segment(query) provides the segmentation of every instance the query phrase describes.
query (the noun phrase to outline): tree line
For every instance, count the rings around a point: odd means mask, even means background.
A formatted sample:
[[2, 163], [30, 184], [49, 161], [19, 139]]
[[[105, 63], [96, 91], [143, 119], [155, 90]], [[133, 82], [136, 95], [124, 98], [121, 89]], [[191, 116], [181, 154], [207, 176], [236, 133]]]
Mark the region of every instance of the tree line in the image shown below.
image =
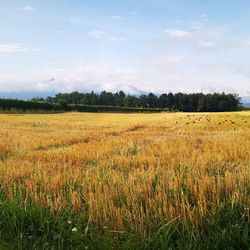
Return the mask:
[[138, 96], [127, 94], [121, 91], [115, 93], [104, 91], [100, 93], [96, 93], [92, 91], [91, 93], [81, 93], [77, 92], [67, 93], [57, 93], [54, 97], [40, 98], [33, 98], [32, 102], [46, 102], [52, 104], [60, 104], [61, 107], [66, 107], [71, 104], [105, 106], [144, 108], [152, 108], [170, 110], [176, 110], [187, 112], [211, 112], [234, 111], [239, 109], [240, 105], [240, 97], [236, 94], [215, 93], [211, 94], [195, 93], [191, 94], [177, 93], [176, 94], [170, 93], [158, 95], [151, 93]]
[[93, 113], [102, 112], [107, 112], [128, 113], [151, 112], [160, 112], [164, 111], [163, 109], [153, 108], [147, 108], [127, 107], [111, 106], [99, 105], [95, 105], [73, 104], [66, 104], [65, 102], [55, 103], [49, 103], [43, 100], [43, 101], [39, 98], [31, 101], [27, 101], [14, 99], [8, 99], [0, 98], [0, 111], [7, 112], [32, 112], [36, 113], [53, 112], [51, 113], [58, 112], [72, 111], [83, 112], [95, 112]]
[[46, 102], [43, 101], [43, 102], [26, 101], [14, 99], [10, 99], [0, 98], [0, 110], [4, 110], [2, 111], [9, 110], [32, 110], [51, 111], [56, 111], [61, 109], [59, 105]]

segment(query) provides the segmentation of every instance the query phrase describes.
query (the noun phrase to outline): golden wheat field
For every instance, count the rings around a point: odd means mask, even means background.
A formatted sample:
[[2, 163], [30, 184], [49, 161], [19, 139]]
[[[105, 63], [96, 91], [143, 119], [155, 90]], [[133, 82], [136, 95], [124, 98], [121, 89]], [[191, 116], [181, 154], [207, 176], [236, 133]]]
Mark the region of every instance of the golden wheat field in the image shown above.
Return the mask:
[[233, 205], [237, 203], [243, 207], [245, 215], [249, 218], [250, 168], [250, 112], [239, 112], [235, 113], [189, 113], [129, 114], [101, 114], [79, 113], [51, 114], [0, 114], [0, 189], [7, 194], [11, 201], [18, 191], [25, 199], [31, 199], [36, 203], [59, 211], [69, 206], [75, 211], [83, 211], [88, 214], [89, 222], [99, 227], [106, 227], [112, 230], [122, 230], [127, 227], [144, 232], [152, 224], [158, 223], [164, 219], [168, 221], [179, 218], [184, 224], [187, 217], [195, 227], [202, 226], [204, 218], [228, 201]]

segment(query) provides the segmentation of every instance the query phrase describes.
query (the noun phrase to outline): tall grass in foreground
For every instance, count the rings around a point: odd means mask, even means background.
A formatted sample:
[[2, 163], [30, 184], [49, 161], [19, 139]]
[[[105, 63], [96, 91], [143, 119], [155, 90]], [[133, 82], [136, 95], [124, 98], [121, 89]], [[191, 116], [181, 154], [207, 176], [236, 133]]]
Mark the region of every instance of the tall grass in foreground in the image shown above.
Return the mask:
[[106, 228], [101, 229], [96, 228], [89, 223], [86, 213], [77, 213], [73, 212], [69, 209], [56, 213], [41, 206], [37, 206], [30, 202], [25, 203], [17, 197], [15, 201], [9, 202], [2, 193], [0, 200], [1, 201], [0, 218], [0, 249], [191, 249], [248, 249], [250, 242], [250, 234], [249, 223], [246, 217], [242, 215], [242, 209], [237, 205], [233, 206], [227, 205], [220, 209], [212, 216], [207, 217], [206, 221], [202, 230], [199, 230], [190, 224], [184, 230], [178, 218], [174, 220], [156, 226], [148, 235], [143, 235], [138, 232], [129, 230], [121, 232], [117, 231], [111, 231]]
[[98, 114], [80, 114], [74, 113], [50, 115], [0, 115], [0, 137], [0, 248], [39, 249], [186, 249], [248, 249], [250, 245], [249, 203], [250, 189], [250, 112], [240, 113], [208, 114], [142, 114], [138, 115]]

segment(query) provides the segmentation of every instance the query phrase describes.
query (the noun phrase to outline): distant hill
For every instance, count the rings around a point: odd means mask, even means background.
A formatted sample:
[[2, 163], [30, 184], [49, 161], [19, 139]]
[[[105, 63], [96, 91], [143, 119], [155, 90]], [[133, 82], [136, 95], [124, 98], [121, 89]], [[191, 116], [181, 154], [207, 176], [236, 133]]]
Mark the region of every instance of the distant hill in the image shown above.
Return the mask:
[[49, 96], [54, 96], [56, 93], [52, 91], [50, 92], [37, 92], [33, 91], [28, 92], [24, 91], [19, 91], [21, 92], [0, 92], [0, 98], [8, 98], [24, 100], [29, 100], [33, 98], [40, 97], [47, 98]]
[[249, 107], [250, 107], [250, 96], [245, 96], [241, 98], [241, 103], [244, 105], [242, 106]]

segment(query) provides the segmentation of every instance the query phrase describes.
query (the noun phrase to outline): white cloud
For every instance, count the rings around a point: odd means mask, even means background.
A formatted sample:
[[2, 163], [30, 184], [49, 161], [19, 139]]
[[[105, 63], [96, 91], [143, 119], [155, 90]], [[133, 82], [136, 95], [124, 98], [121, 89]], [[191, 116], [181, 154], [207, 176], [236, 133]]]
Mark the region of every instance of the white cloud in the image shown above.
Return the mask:
[[88, 32], [88, 34], [89, 36], [94, 38], [97, 39], [103, 39], [104, 35], [105, 34], [101, 31], [99, 30], [96, 30]]
[[244, 39], [243, 44], [248, 45], [246, 46], [250, 46], [250, 37], [246, 37], [248, 38]]
[[180, 64], [186, 61], [186, 59], [184, 56], [178, 55], [166, 55], [168, 56], [149, 57], [144, 57], [137, 61], [138, 64], [142, 71], [145, 70], [145, 71], [149, 69], [158, 71], [165, 70], [171, 70], [173, 73], [173, 67], [175, 67]]
[[201, 14], [200, 16], [200, 20], [204, 22], [208, 21], [208, 16], [205, 14]]
[[132, 86], [142, 91], [159, 93], [162, 92], [203, 92], [236, 92], [242, 95], [242, 96], [249, 92], [248, 86], [250, 74], [250, 67], [245, 65], [229, 65], [225, 64], [219, 65], [215, 63], [206, 65], [200, 64], [195, 67], [188, 67], [189, 63], [189, 58], [176, 55], [170, 56], [142, 58], [129, 68], [122, 68], [114, 66], [102, 65], [96, 64], [92, 65], [84, 63], [74, 64], [68, 67], [50, 67], [42, 69], [25, 72], [21, 75], [0, 76], [0, 91], [4, 92], [13, 91], [44, 91], [67, 92], [76, 90], [81, 91], [99, 91], [104, 90], [113, 91], [117, 91], [121, 89], [127, 90], [132, 89], [127, 86]]
[[0, 44], [0, 53], [11, 53], [22, 52], [26, 50], [22, 47], [22, 44]]
[[201, 22], [194, 21], [190, 21], [190, 23], [193, 29], [195, 30], [199, 30], [203, 28], [203, 23]]
[[165, 31], [171, 39], [172, 38], [189, 38], [193, 36], [191, 32], [185, 30], [177, 29], [166, 29]]
[[126, 42], [127, 40], [127, 38], [123, 37], [112, 37], [111, 40], [113, 41], [122, 42]]
[[228, 28], [226, 25], [222, 26], [215, 26], [217, 25], [210, 26], [206, 25], [202, 27], [202, 23], [196, 22], [187, 22], [191, 25], [190, 29], [180, 29], [170, 28], [165, 30], [165, 33], [167, 33], [167, 37], [163, 37], [157, 41], [158, 45], [165, 46], [171, 47], [174, 50], [181, 48], [192, 52], [198, 55], [202, 52], [208, 51], [209, 53], [213, 51], [218, 52], [224, 50], [235, 50], [243, 47], [243, 42], [246, 48], [247, 46], [247, 42], [250, 46], [250, 40], [245, 39], [236, 39], [232, 37], [228, 38]]
[[115, 16], [111, 16], [112, 19], [121, 20], [122, 18], [122, 17], [118, 15], [113, 15]]
[[1, 54], [6, 54], [22, 52], [29, 52], [29, 51], [33, 52], [40, 51], [39, 49], [35, 48], [25, 48], [22, 44], [16, 43], [12, 43], [14, 44], [0, 44], [0, 54], [3, 53]]
[[198, 40], [198, 46], [202, 48], [207, 49], [216, 47], [216, 45], [217, 45], [215, 41], [211, 41], [207, 40], [209, 41], [200, 40], [199, 42]]
[[[92, 65], [81, 62], [74, 62], [71, 66], [59, 68], [52, 65], [47, 68], [25, 72], [17, 77], [16, 75], [12, 75], [0, 78], [0, 91], [16, 91], [20, 90], [25, 91], [45, 91], [68, 92], [76, 90], [83, 91], [102, 91], [100, 90], [116, 91], [122, 89], [126, 90], [131, 89], [129, 86], [140, 89], [143, 91], [158, 91], [157, 87], [161, 90], [165, 90], [170, 86], [166, 86], [168, 77], [172, 78], [174, 74], [173, 72], [176, 66], [185, 59], [180, 56], [167, 56], [159, 58], [157, 57], [151, 58], [142, 58], [129, 68], [124, 68], [113, 66], [96, 64]], [[168, 81], [172, 83], [174, 81]]]
[[23, 10], [21, 11], [26, 11], [30, 12], [35, 10], [35, 8], [31, 6], [27, 5], [28, 6], [25, 6], [19, 9]]

